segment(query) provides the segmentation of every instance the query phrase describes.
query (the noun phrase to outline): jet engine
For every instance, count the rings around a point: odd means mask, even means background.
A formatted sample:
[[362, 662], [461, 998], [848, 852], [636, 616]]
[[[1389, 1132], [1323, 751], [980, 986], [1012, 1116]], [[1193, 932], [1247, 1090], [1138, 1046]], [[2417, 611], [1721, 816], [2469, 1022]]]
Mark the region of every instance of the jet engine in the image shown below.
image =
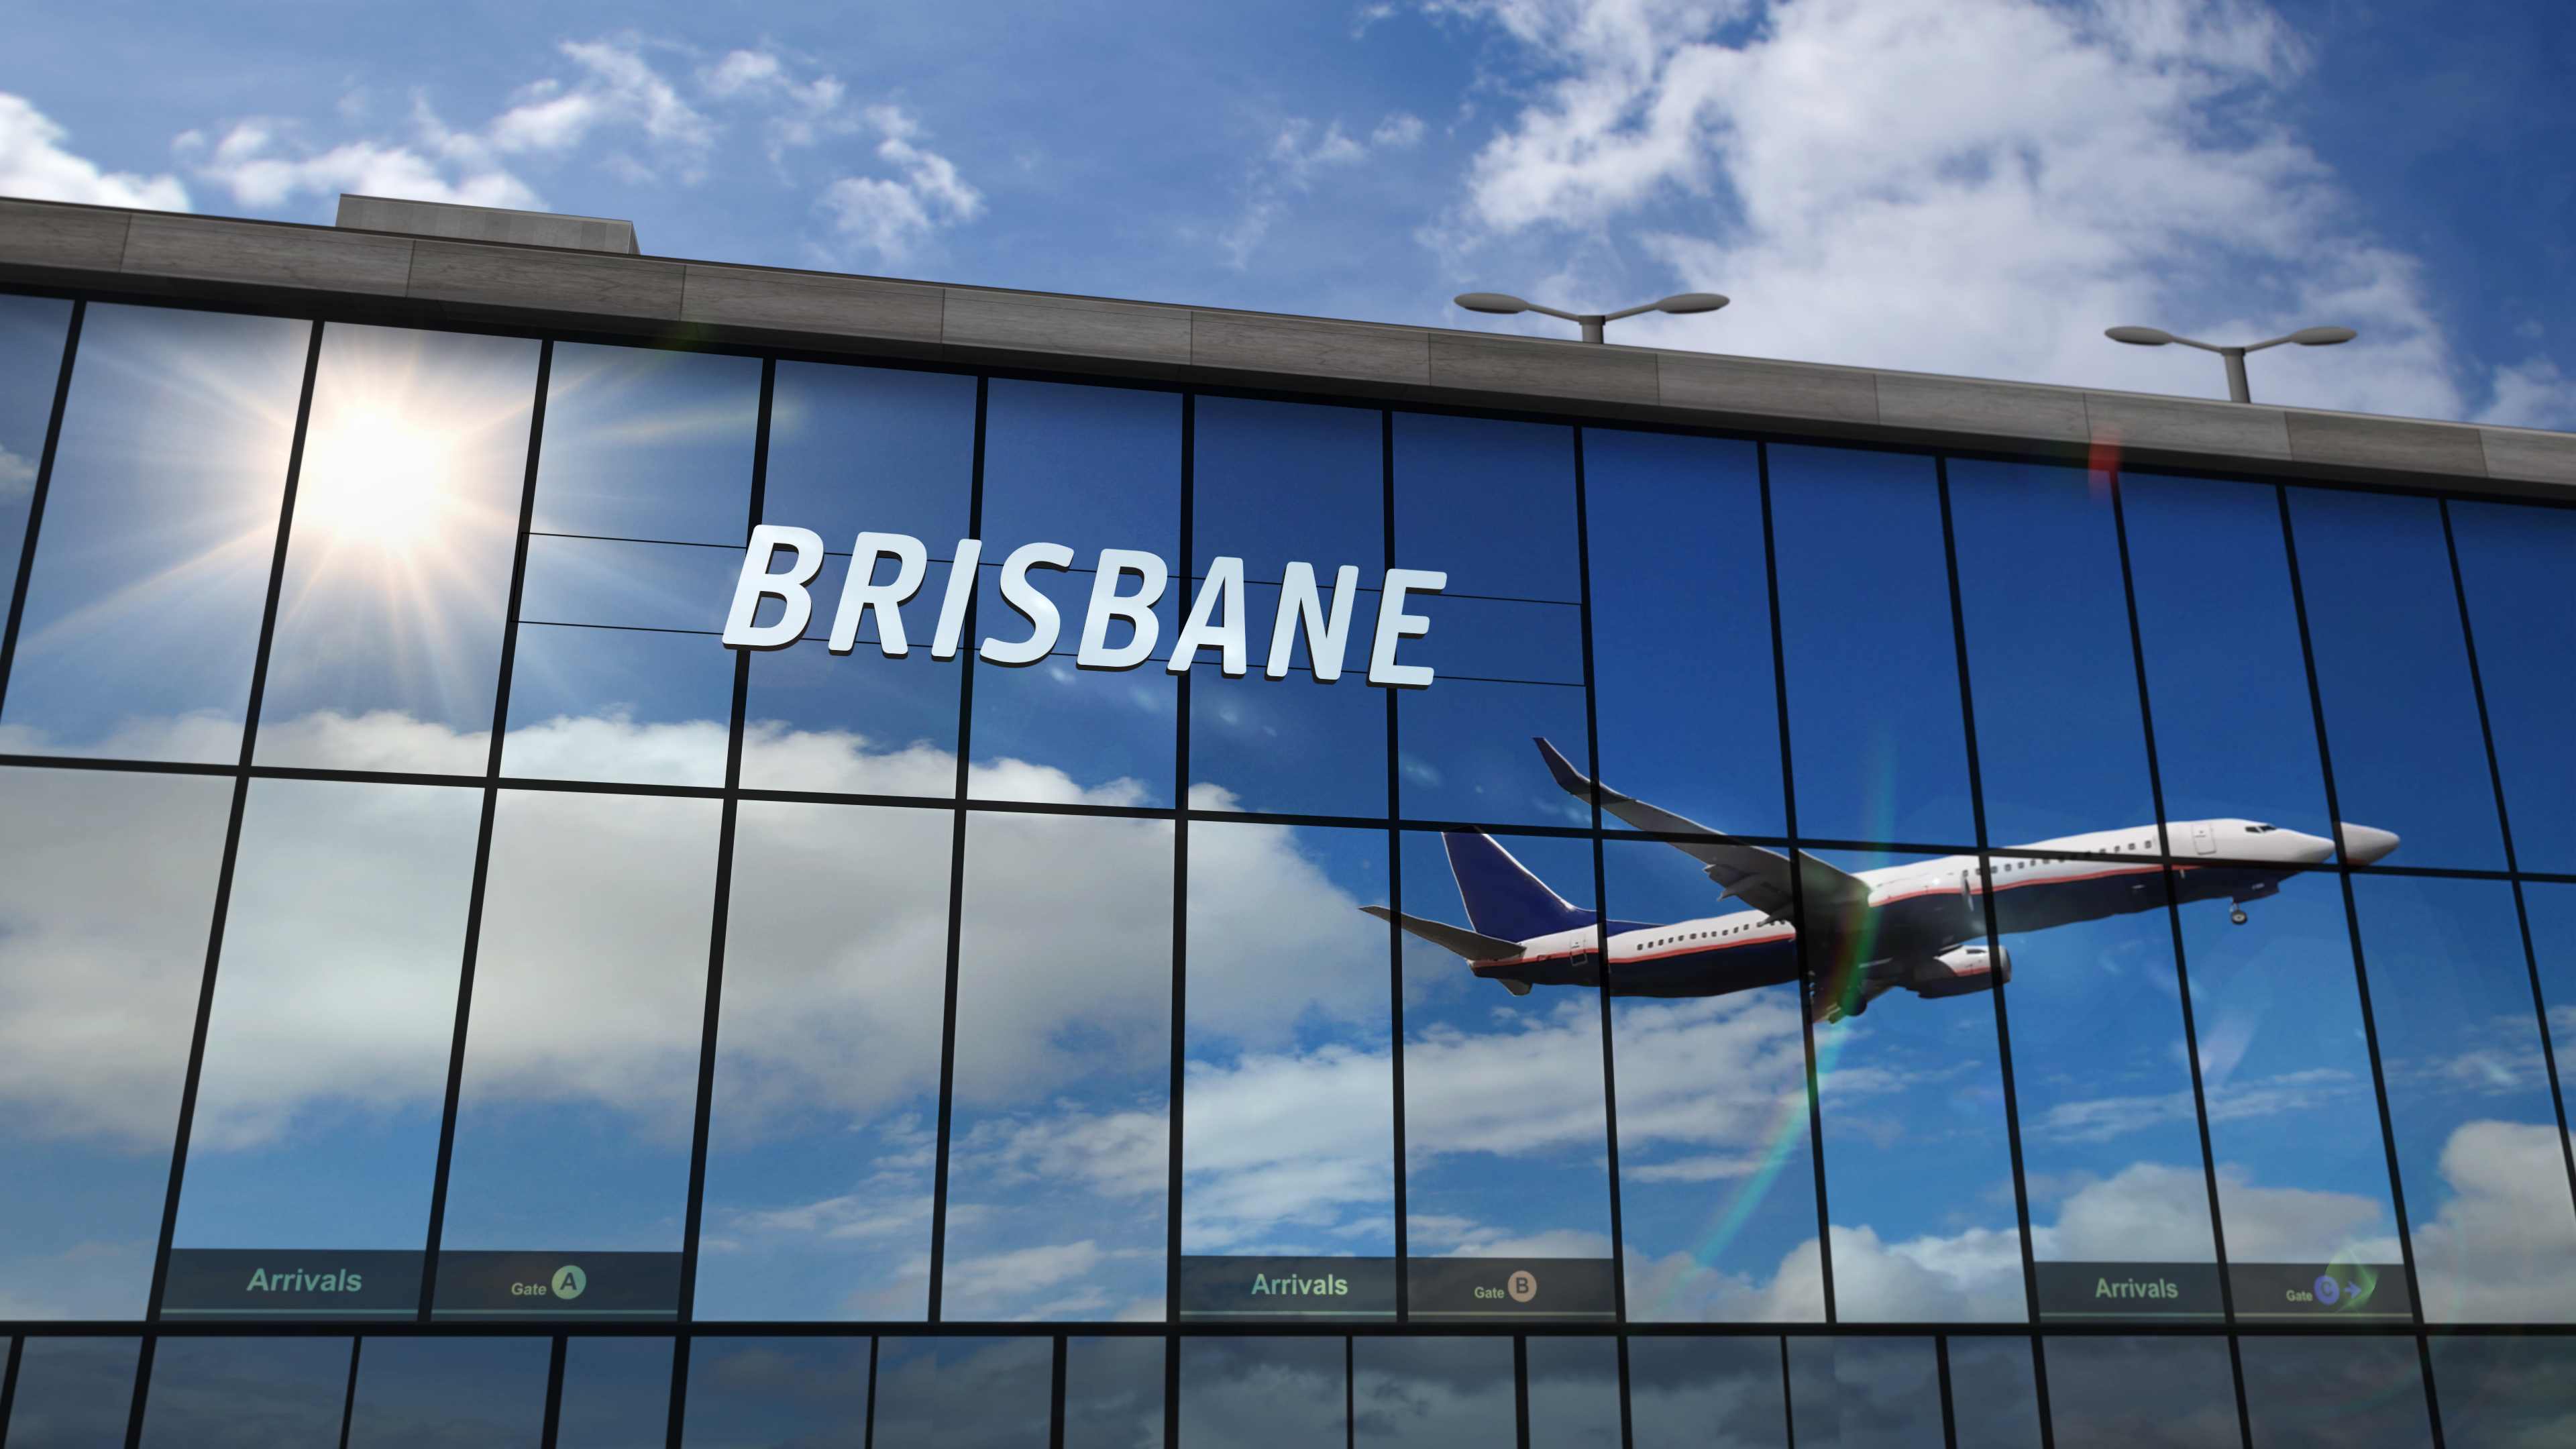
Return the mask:
[[1923, 998], [1941, 998], [1989, 990], [1999, 981], [2010, 981], [2011, 965], [2008, 951], [1981, 943], [1957, 945], [1917, 965], [1903, 984]]

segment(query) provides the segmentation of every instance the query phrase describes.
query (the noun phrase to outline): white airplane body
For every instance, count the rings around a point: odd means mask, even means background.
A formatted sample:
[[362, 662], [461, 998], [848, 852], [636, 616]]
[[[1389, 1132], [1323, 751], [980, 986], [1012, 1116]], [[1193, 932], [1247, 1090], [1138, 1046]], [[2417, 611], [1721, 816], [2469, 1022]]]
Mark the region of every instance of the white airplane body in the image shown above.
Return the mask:
[[[2242, 903], [2277, 893], [2283, 880], [2333, 859], [2337, 842], [2259, 822], [2221, 818], [2100, 831], [2009, 847], [1986, 864], [1969, 854], [1848, 873], [1800, 851], [1795, 858], [1741, 841], [1593, 783], [1541, 739], [1537, 743], [1562, 788], [1588, 802], [1597, 790], [1603, 810], [1695, 857], [1722, 892], [1753, 909], [1663, 924], [1609, 920], [1567, 904], [1487, 835], [1452, 831], [1445, 841], [1475, 931], [1371, 906], [1366, 910], [1469, 959], [1474, 973], [1524, 995], [1535, 985], [1601, 986], [1618, 996], [1692, 997], [1724, 994], [1816, 976], [1812, 1013], [1826, 1022], [1860, 1014], [1879, 995], [1900, 986], [1926, 998], [1986, 991], [2012, 974], [2009, 956], [1988, 944], [1988, 933], [2012, 934], [2164, 907], [2169, 889], [2177, 903], [2229, 899], [2243, 923]], [[2344, 823], [2339, 829], [2355, 864], [2379, 860], [2399, 844], [2393, 833]]]

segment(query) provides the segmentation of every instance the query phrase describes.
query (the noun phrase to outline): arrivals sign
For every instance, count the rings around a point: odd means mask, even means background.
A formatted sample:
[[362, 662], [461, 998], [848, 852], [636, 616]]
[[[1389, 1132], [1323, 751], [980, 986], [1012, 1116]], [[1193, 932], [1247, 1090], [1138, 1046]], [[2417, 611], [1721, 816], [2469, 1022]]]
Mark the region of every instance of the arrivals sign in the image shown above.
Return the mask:
[[[821, 536], [802, 527], [755, 526], [722, 634], [728, 648], [784, 649], [802, 638], [815, 616], [815, 582], [828, 556]], [[1160, 641], [1160, 621], [1153, 611], [1172, 582], [1169, 566], [1159, 554], [1106, 547], [1098, 551], [1074, 660], [1078, 669], [1131, 670], [1151, 660]], [[833, 653], [850, 653], [872, 613], [880, 649], [889, 659], [908, 656], [914, 635], [902, 610], [922, 589], [930, 561], [926, 544], [908, 535], [861, 531], [855, 540], [825, 646]], [[1357, 567], [1340, 565], [1326, 593], [1311, 562], [1288, 562], [1282, 570], [1277, 610], [1267, 625], [1263, 673], [1274, 681], [1288, 675], [1298, 635], [1303, 632], [1313, 676], [1322, 683], [1339, 680], [1349, 650], [1360, 587]], [[1185, 674], [1207, 650], [1228, 678], [1246, 675], [1261, 621], [1249, 617], [1245, 560], [1232, 556], [1213, 559], [1172, 642], [1164, 669]], [[1016, 547], [999, 566], [998, 592], [1020, 621], [982, 639], [975, 655], [995, 665], [1027, 666], [1056, 653], [1066, 623], [1057, 605], [1030, 576], [1037, 571], [1070, 572], [1078, 555], [1065, 545], [1037, 541]], [[1412, 596], [1436, 594], [1447, 586], [1445, 572], [1389, 568], [1380, 580], [1375, 618], [1366, 635], [1366, 681], [1383, 687], [1426, 688], [1435, 680], [1431, 666], [1397, 662], [1400, 644], [1427, 635], [1431, 620], [1407, 611]], [[983, 550], [981, 539], [958, 540], [929, 639], [929, 656], [944, 662], [960, 652]], [[755, 623], [765, 600], [784, 606], [772, 622]], [[1127, 626], [1123, 641], [1110, 642], [1121, 622]]]

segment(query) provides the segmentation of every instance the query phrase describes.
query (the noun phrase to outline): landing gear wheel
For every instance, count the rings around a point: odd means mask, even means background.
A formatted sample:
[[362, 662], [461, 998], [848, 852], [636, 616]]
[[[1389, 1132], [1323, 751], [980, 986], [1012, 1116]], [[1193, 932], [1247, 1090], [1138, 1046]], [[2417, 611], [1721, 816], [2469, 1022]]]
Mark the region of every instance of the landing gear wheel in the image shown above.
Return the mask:
[[2240, 908], [2231, 911], [2230, 918], [2232, 923], [2238, 925], [2248, 924], [2249, 918], [2248, 914]]

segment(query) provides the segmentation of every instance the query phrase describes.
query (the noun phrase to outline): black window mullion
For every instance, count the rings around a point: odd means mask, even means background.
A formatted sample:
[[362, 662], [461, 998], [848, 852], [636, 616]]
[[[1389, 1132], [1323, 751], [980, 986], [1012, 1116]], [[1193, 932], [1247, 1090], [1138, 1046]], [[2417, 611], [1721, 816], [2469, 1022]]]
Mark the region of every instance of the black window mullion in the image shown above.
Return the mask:
[[2549, 1082], [2572, 1204], [2576, 1204], [2576, 1143], [2569, 1142], [2568, 1118], [2554, 1051], [2545, 992], [2538, 964], [2507, 802], [2474, 635], [2474, 629], [2447, 499], [2438, 502], [2467, 660], [2489, 767], [2507, 867], [2513, 873], [2512, 890], [2524, 952], [2545, 1074]]
[[[1390, 1058], [1392, 1135], [1393, 1243], [1395, 1262], [1396, 1322], [1409, 1322], [1410, 1300], [1404, 990], [1402, 934], [1392, 922], [1388, 927]], [[1398, 690], [1386, 688], [1386, 797], [1390, 908], [1401, 914], [1405, 908], [1401, 819], [1400, 720]], [[1398, 566], [1396, 514], [1396, 458], [1393, 410], [1381, 412], [1383, 563], [1390, 570]]]
[[2309, 624], [2291, 510], [2286, 486], [2274, 485], [2302, 654], [2314, 717], [2322, 779], [2337, 851], [2337, 880], [2342, 892], [2357, 994], [2381, 1132], [2398, 1240], [2415, 1323], [2422, 1324], [2424, 1309], [2402, 1173], [2395, 1143], [2393, 1124], [2364, 947], [2329, 744], [2328, 727]]
[[165, 1289], [211, 1018], [211, 1009], [234, 881], [263, 695], [290, 537], [291, 524], [325, 325], [316, 321], [311, 326], [274, 538], [271, 564], [234, 775], [232, 795], [176, 1124], [164, 1205], [145, 1310], [145, 1318], [158, 1319]]
[[[1756, 446], [1779, 735], [1785, 830], [1791, 859], [1791, 914], [1798, 967], [1805, 1092], [1810, 1132], [1810, 1154], [1818, 1232], [1817, 1240], [1823, 1312], [1828, 1325], [1838, 1321], [1821, 1119], [1821, 1091], [1815, 1035], [1816, 1005], [1821, 987], [1809, 949], [1803, 902], [1803, 872], [1794, 865], [1803, 852], [1798, 827], [1790, 710], [1767, 444]], [[1786, 1384], [1787, 1366], [1784, 1344], [1783, 1374]]]
[[[1178, 1323], [1180, 1315], [1183, 1197], [1187, 969], [1190, 812], [1188, 806], [1192, 700], [1190, 671], [1185, 666], [1176, 677], [1173, 868], [1170, 904], [1171, 940], [1167, 1114], [1166, 1322]], [[1194, 570], [1195, 394], [1181, 395], [1179, 546], [1180, 606], [1186, 619]]]
[[[1596, 974], [1602, 1061], [1602, 1078], [1615, 1322], [1626, 1322], [1624, 1232], [1608, 924], [1609, 917], [1599, 778], [1602, 773], [1595, 676], [1589, 558], [1587, 479], [1583, 428], [1575, 427], [1572, 432], [1578, 581], [1581, 606], [1579, 621], [1586, 723], [1586, 749], [1592, 783], [1587, 793], [1590, 817], [1595, 913]], [[1621, 1349], [1622, 1376], [1624, 1381], [1625, 1347]], [[1622, 1418], [1625, 1423], [1626, 1406], [1622, 1395]]]
[[[1992, 965], [2003, 960], [1992, 889], [1980, 893], [1990, 965], [1990, 990], [1999, 1060], [1998, 1064], [2024, 1280], [2027, 1321], [2035, 1325], [2040, 1321], [2033, 1234], [2021, 1137], [2004, 973]], [[1981, 766], [1975, 716], [1969, 648], [1957, 556], [1954, 521], [1945, 458], [1934, 459], [1956, 660], [1965, 756], [1979, 871], [1991, 881], [1988, 828], [1983, 804]], [[1946, 1345], [1943, 1350], [1945, 1407], [1947, 1392]]]
[[[936, 1109], [932, 1214], [925, 1321], [936, 1324], [942, 1320], [947, 1216], [950, 1183], [957, 1020], [969, 817], [965, 805], [969, 789], [979, 580], [970, 589], [958, 660], [961, 671], [948, 906], [939, 1087]], [[970, 479], [968, 538], [981, 538], [990, 376], [977, 376]], [[875, 1349], [871, 1348], [872, 1397]]]
[[[450, 1053], [427, 1224], [417, 1322], [431, 1320], [461, 1094], [463, 1070], [499, 794], [497, 784], [484, 785], [461, 953]], [[504, 621], [485, 774], [488, 781], [498, 779], [502, 762], [533, 513], [542, 453], [542, 441], [554, 346], [550, 340], [541, 343], [533, 392], [520, 510]]]
[[551, 1341], [545, 1399], [541, 1424], [540, 1449], [557, 1449], [568, 1345], [566, 1335], [556, 1334]]
[[[79, 342], [85, 318], [86, 301], [76, 300], [70, 312], [56, 387], [41, 448], [5, 621], [0, 627], [0, 704], [4, 704], [30, 581]], [[6, 1435], [6, 1420], [0, 1417], [0, 1435]]]
[[2120, 475], [2111, 473], [2109, 491], [2136, 677], [2142, 728], [2169, 927], [2199, 1143], [2202, 1154], [2213, 1248], [2217, 1264], [2222, 1315], [2227, 1322], [2235, 1321], [2223, 1216], [2196, 1024], [2175, 870], [2172, 862], [2166, 810], [2134, 575], [2125, 524], [2125, 510]]
[[[698, 1273], [726, 951], [728, 942], [732, 877], [737, 833], [751, 657], [750, 650], [735, 650], [724, 783], [712, 904], [688, 1183], [685, 1199], [680, 1286], [676, 1307], [678, 1322], [692, 1322]], [[766, 470], [771, 432], [776, 360], [764, 357], [759, 390], [745, 532], [746, 541], [764, 516]]]

